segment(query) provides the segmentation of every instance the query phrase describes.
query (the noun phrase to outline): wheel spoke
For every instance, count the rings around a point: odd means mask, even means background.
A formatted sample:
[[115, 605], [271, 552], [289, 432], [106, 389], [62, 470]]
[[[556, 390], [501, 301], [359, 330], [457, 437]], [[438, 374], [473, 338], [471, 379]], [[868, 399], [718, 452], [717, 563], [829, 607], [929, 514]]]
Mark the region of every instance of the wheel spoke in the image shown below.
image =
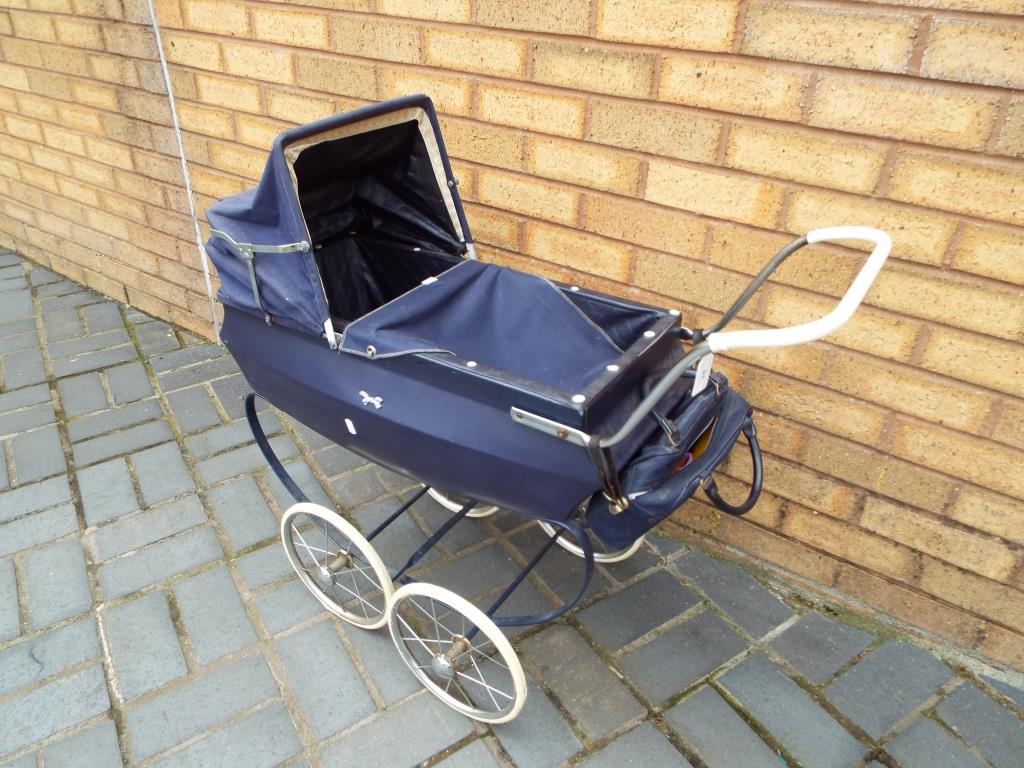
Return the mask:
[[[493, 694], [497, 694], [506, 699], [513, 700], [514, 696], [507, 693], [486, 683], [484, 680], [475, 678], [463, 672], [457, 671], [456, 674], [460, 677], [476, 684], [488, 690], [491, 694], [493, 700]], [[495, 706], [500, 708], [500, 707], [495, 700]]]
[[399, 620], [409, 632], [413, 634], [414, 638], [402, 638], [409, 640], [414, 640], [420, 644], [429, 655], [434, 656], [434, 652], [418, 634], [414, 628], [400, 615], [397, 616]]

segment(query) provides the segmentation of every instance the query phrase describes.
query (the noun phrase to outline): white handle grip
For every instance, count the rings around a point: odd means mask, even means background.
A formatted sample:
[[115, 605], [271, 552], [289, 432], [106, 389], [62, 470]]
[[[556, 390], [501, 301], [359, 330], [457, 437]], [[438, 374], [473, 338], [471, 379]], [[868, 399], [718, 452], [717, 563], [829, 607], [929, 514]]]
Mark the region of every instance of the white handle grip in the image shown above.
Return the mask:
[[837, 330], [847, 322], [863, 300], [890, 253], [892, 242], [888, 234], [880, 230], [868, 227], [847, 226], [823, 228], [811, 231], [805, 236], [808, 244], [840, 240], [864, 240], [875, 243], [875, 247], [848, 290], [831, 313], [815, 321], [786, 328], [711, 333], [707, 338], [710, 350], [716, 353], [738, 348], [766, 348], [796, 345], [820, 339]]

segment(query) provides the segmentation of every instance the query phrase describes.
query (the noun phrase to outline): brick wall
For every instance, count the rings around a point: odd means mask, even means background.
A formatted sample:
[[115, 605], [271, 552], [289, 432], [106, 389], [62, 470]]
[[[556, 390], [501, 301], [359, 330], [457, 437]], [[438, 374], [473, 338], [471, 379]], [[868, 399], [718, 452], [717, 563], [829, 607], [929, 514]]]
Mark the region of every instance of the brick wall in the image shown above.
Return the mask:
[[[1001, 661], [1024, 668], [1024, 3], [1020, 0], [921, 0], [846, 2], [735, 0], [307, 0], [290, 4], [216, 0], [155, 0], [198, 208], [253, 183], [272, 137], [282, 129], [373, 100], [422, 90], [435, 98], [483, 258], [682, 310], [688, 325], [709, 324], [780, 245], [811, 227], [851, 223], [884, 227], [895, 237], [894, 257], [854, 321], [827, 342], [777, 352], [740, 352], [720, 364], [757, 409], [766, 459], [766, 494], [752, 515], [737, 521], [692, 501], [676, 516], [676, 532], [746, 552], [822, 589], [830, 589]], [[208, 301], [147, 7], [138, 0], [5, 0], [0, 15], [0, 243], [117, 298], [198, 331], [211, 333]], [[831, 246], [803, 250], [742, 314], [735, 327], [779, 326], [807, 320], [825, 311], [844, 290], [864, 254]], [[737, 498], [749, 469], [738, 457], [720, 485]]]

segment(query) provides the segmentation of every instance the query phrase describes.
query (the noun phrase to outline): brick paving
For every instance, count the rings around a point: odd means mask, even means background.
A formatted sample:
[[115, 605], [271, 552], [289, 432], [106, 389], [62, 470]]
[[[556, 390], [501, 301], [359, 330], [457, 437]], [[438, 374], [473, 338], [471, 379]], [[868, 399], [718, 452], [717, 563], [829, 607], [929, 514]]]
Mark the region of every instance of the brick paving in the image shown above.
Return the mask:
[[[277, 522], [289, 499], [264, 465], [241, 415], [246, 383], [223, 349], [121, 305], [10, 254], [0, 254], [0, 658], [0, 766], [412, 766], [544, 768], [555, 765], [741, 767], [1011, 768], [1024, 752], [1024, 692], [1013, 674], [973, 675], [880, 626], [846, 623], [738, 567], [667, 539], [654, 539], [622, 565], [600, 567], [584, 605], [567, 618], [514, 634], [530, 687], [526, 708], [513, 723], [486, 728], [448, 710], [419, 688], [400, 660], [385, 631], [363, 632], [329, 616], [293, 575], [277, 539]], [[310, 497], [338, 508], [365, 529], [415, 489], [406, 480], [365, 462], [268, 408], [263, 417], [276, 448]], [[421, 569], [422, 577], [470, 595], [493, 595], [543, 536], [534, 524], [501, 511], [492, 518], [461, 522]], [[541, 610], [572, 590], [581, 563], [557, 549], [528, 581], [519, 605]], [[426, 497], [379, 541], [384, 559], [394, 565], [446, 518], [442, 510]]]

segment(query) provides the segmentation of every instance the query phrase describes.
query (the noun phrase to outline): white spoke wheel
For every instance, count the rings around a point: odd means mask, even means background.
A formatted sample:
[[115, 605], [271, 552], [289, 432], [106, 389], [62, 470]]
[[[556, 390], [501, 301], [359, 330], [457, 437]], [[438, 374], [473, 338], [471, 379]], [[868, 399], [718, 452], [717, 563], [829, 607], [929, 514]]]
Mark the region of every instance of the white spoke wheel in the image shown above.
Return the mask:
[[[469, 498], [455, 495], [432, 487], [428, 490], [428, 494], [444, 508], [452, 512], [459, 512], [470, 500]], [[473, 518], [482, 518], [487, 517], [493, 514], [498, 510], [497, 506], [476, 506], [468, 512], [466, 516]]]
[[388, 605], [394, 590], [389, 574], [380, 557], [363, 535], [351, 524], [335, 512], [317, 504], [304, 502], [295, 504], [286, 511], [281, 522], [282, 543], [289, 561], [303, 583], [326, 608], [336, 615], [354, 625], [370, 629], [381, 627], [386, 623]]
[[389, 609], [389, 627], [393, 641], [405, 663], [424, 687], [449, 707], [473, 719], [488, 723], [503, 723], [515, 718], [524, 705], [527, 693], [525, 675], [516, 654], [508, 640], [494, 622], [466, 599], [445, 588], [427, 583], [414, 582], [401, 587], [394, 593]]
[[[643, 536], [634, 541], [630, 546], [620, 550], [609, 550], [598, 537], [591, 535], [588, 530], [587, 534], [590, 539], [594, 553], [594, 561], [598, 563], [609, 564], [620, 562], [627, 559], [638, 551], [642, 545], [644, 540]], [[564, 549], [580, 558], [584, 557], [582, 548], [571, 534], [564, 532], [558, 539], [556, 543]], [[558, 529], [554, 526], [546, 522], [538, 520], [538, 524], [551, 538], [556, 534]]]

